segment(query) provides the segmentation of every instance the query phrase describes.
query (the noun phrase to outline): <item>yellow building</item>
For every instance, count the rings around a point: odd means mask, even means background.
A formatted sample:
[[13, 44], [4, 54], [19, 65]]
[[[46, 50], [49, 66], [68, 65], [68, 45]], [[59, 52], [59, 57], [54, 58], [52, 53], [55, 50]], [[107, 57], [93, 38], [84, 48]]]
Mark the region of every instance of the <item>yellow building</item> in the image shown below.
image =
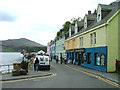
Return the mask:
[[[74, 27], [70, 27], [69, 33], [69, 37], [65, 40], [65, 47], [68, 59], [71, 64], [76, 64], [90, 68], [91, 68], [105, 72], [114, 72], [116, 69], [116, 59], [119, 60], [120, 60], [120, 55], [119, 48], [120, 48], [118, 44], [119, 44], [118, 41], [119, 38], [117, 33], [119, 33], [118, 26], [118, 16], [120, 15], [120, 11], [119, 6], [120, 6], [120, 2], [114, 2], [108, 5], [99, 4], [96, 11], [93, 13], [90, 12], [92, 11], [88, 11], [88, 14], [86, 14], [83, 20], [79, 21], [77, 21]], [[74, 33], [73, 31], [74, 29]]]

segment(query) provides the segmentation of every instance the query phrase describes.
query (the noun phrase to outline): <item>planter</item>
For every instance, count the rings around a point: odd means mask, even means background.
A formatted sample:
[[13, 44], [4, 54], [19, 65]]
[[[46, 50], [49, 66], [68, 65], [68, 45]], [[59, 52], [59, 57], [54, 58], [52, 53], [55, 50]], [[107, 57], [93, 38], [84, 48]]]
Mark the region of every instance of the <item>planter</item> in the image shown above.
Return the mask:
[[19, 76], [21, 74], [20, 71], [21, 70], [16, 70], [18, 69], [12, 71], [12, 76]]
[[20, 72], [21, 75], [27, 75], [27, 71], [23, 69], [21, 69]]
[[16, 69], [21, 69], [21, 63], [13, 63], [13, 68]]

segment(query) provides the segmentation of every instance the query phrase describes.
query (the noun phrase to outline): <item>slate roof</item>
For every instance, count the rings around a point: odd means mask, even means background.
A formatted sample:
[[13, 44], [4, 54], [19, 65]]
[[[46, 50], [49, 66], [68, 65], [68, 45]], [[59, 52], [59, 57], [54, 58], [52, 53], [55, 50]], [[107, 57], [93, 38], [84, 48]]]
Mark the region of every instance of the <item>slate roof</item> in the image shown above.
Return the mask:
[[84, 25], [84, 21], [83, 20], [81, 21], [77, 21], [77, 25], [80, 27], [83, 27]]
[[[86, 28], [83, 27], [79, 32], [73, 35], [71, 37], [67, 37], [70, 38], [76, 35], [77, 35], [107, 22], [110, 19], [110, 17], [112, 17], [120, 9], [120, 1], [119, 2], [113, 2], [113, 3], [111, 3], [110, 5], [103, 5], [103, 4], [98, 4], [101, 5], [102, 8], [102, 10], [110, 10], [110, 9], [113, 9], [101, 21], [97, 22], [97, 16], [95, 16], [95, 14], [92, 14], [92, 15], [87, 15], [88, 18], [88, 20], [93, 20], [89, 26]], [[83, 21], [78, 22], [79, 24], [77, 24], [81, 26], [83, 25], [84, 22]], [[92, 16], [92, 15], [94, 15]], [[96, 19], [95, 19], [96, 18]], [[93, 19], [94, 19], [94, 20]]]
[[99, 4], [100, 5], [102, 10], [112, 10], [113, 8], [111, 5]]

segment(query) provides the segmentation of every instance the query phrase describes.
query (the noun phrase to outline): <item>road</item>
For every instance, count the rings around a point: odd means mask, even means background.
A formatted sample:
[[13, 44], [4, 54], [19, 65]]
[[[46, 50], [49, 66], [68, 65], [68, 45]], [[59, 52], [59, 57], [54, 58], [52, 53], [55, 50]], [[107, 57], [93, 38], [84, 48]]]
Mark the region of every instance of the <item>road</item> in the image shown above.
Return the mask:
[[76, 70], [74, 70], [68, 67], [67, 65], [63, 64], [57, 64], [53, 62], [51, 62], [51, 70], [49, 71], [44, 71], [46, 72], [50, 72], [54, 73], [54, 75], [49, 77], [39, 78], [30, 79], [17, 81], [14, 81], [2, 83], [2, 88], [117, 88], [113, 86], [105, 82], [104, 82], [101, 80], [94, 77], [78, 71]]

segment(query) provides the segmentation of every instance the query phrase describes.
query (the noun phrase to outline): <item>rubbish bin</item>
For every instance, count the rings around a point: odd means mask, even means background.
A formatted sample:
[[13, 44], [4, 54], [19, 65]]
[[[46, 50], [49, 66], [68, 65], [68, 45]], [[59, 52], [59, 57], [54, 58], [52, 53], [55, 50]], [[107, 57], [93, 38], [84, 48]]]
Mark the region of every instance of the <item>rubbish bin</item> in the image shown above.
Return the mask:
[[13, 63], [13, 69], [21, 69], [21, 63]]
[[119, 72], [120, 72], [120, 61], [116, 60], [116, 71]]

